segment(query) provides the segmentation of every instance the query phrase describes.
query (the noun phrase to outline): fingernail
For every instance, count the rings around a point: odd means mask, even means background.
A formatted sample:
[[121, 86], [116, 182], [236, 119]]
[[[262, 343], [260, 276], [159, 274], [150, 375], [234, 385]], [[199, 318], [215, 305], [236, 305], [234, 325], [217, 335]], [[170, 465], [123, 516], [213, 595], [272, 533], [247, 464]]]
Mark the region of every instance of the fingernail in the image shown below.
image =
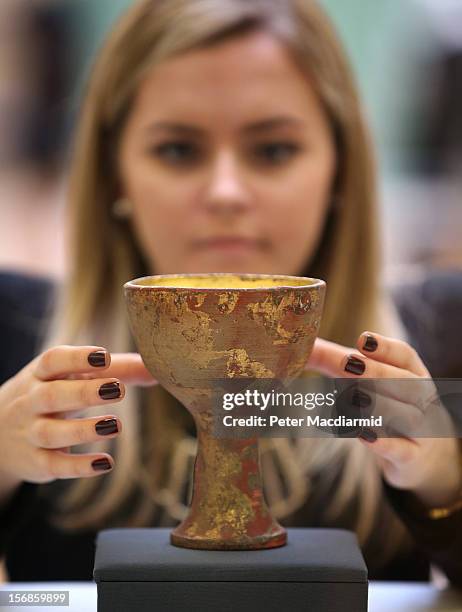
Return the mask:
[[95, 459], [91, 464], [92, 466], [95, 471], [106, 471], [112, 469], [112, 466], [110, 461], [106, 458]]
[[116, 419], [105, 419], [97, 422], [95, 426], [96, 432], [99, 435], [109, 435], [118, 432], [118, 425]]
[[366, 408], [370, 406], [372, 400], [370, 396], [366, 393], [359, 390], [355, 390], [352, 396], [351, 401], [353, 405], [357, 408]]
[[363, 428], [363, 429], [359, 435], [357, 436], [368, 442], [372, 443], [376, 441], [377, 439], [377, 434], [372, 430], [368, 428]]
[[91, 366], [96, 367], [104, 367], [106, 364], [106, 351], [100, 350], [99, 351], [95, 351], [91, 352], [88, 356], [88, 361]]
[[376, 350], [378, 346], [378, 343], [376, 339], [373, 335], [367, 333], [366, 338], [366, 339], [363, 345], [363, 350], [370, 352], [372, 352]]
[[102, 385], [99, 389], [99, 394], [101, 398], [106, 400], [119, 398], [121, 395], [120, 382], [109, 382], [111, 383], [106, 383]]
[[349, 355], [348, 359], [344, 369], [349, 372], [355, 374], [360, 375], [364, 373], [365, 369], [365, 362], [358, 358], [352, 355]]

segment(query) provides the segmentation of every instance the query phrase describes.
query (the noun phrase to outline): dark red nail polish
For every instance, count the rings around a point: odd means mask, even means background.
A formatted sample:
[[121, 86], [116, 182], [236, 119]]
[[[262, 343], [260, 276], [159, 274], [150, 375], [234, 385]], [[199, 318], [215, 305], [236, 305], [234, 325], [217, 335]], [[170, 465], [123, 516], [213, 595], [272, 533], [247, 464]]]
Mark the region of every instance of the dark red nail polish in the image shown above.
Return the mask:
[[99, 394], [102, 399], [106, 400], [120, 398], [121, 394], [120, 384], [117, 382], [109, 382], [111, 383], [106, 383], [102, 385], [99, 389]]
[[361, 432], [358, 436], [359, 437], [366, 441], [371, 443], [376, 441], [377, 439], [377, 434], [372, 430], [368, 428], [363, 428]]
[[91, 464], [92, 466], [95, 471], [106, 471], [111, 469], [112, 467], [111, 462], [106, 458], [95, 459]]
[[104, 419], [97, 422], [95, 426], [96, 431], [98, 435], [109, 435], [118, 432], [118, 425], [116, 419]]
[[88, 361], [91, 366], [96, 367], [104, 367], [106, 364], [106, 352], [101, 350], [100, 351], [96, 351], [92, 352], [88, 355]]
[[376, 339], [373, 335], [367, 333], [366, 338], [366, 339], [363, 346], [363, 350], [370, 352], [374, 352], [377, 348], [378, 347], [378, 343]]
[[364, 373], [366, 367], [365, 362], [353, 355], [350, 355], [345, 366], [345, 371], [358, 375], [360, 375]]

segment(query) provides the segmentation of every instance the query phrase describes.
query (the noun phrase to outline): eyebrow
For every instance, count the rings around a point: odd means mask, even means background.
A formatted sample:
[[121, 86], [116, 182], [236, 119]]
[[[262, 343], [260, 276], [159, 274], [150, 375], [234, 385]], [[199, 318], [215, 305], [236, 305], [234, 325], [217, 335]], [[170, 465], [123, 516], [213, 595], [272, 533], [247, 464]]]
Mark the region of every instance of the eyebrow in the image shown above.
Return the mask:
[[[296, 127], [300, 128], [304, 125], [303, 121], [297, 118], [280, 116], [282, 117], [274, 117], [266, 119], [246, 125], [242, 129], [243, 133], [256, 134], [280, 127]], [[207, 131], [196, 126], [181, 123], [166, 121], [159, 121], [148, 126], [148, 129], [151, 133], [159, 131], [167, 131], [181, 134], [198, 135], [202, 135]]]

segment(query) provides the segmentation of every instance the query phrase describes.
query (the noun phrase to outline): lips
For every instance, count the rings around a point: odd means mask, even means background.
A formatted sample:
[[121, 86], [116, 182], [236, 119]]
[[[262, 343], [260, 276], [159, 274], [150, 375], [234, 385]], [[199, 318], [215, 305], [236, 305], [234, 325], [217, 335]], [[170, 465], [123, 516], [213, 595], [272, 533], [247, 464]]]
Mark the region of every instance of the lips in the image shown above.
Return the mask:
[[209, 238], [205, 238], [195, 241], [194, 246], [201, 250], [206, 249], [210, 249], [226, 251], [246, 251], [250, 250], [261, 249], [263, 245], [263, 241], [256, 238], [251, 238], [244, 236], [212, 236]]
[[261, 245], [261, 242], [255, 239], [239, 237], [215, 237], [206, 239], [197, 242], [197, 246], [205, 248], [255, 248]]

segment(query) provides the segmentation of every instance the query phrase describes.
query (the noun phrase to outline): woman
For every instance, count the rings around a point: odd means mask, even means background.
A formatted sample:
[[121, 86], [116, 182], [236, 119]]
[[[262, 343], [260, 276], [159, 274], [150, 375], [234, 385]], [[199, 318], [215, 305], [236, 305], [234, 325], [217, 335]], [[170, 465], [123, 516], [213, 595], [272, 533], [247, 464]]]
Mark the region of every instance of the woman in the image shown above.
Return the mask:
[[[151, 379], [134, 350], [127, 325], [121, 285], [130, 278], [146, 274], [223, 271], [309, 275], [327, 280], [328, 292], [320, 336], [307, 367], [314, 374], [355, 377], [430, 377], [414, 349], [395, 337], [399, 329], [380, 291], [373, 161], [355, 86], [345, 56], [324, 14], [313, 1], [145, 0], [135, 5], [108, 38], [95, 67], [82, 113], [73, 163], [71, 185], [73, 265], [44, 351], [0, 388], [1, 496], [8, 529], [2, 539], [11, 579], [91, 579], [95, 531], [107, 526], [171, 525], [184, 515], [184, 488], [194, 451], [193, 426], [186, 411]], [[456, 439], [377, 439], [371, 431], [366, 439], [304, 439], [295, 444], [274, 439], [262, 453], [266, 493], [274, 513], [284, 524], [345, 526], [357, 531], [372, 578], [428, 579], [429, 561], [438, 562], [452, 581], [462, 583], [460, 548], [451, 550], [447, 541], [459, 537], [462, 514], [457, 505], [461, 487], [460, 457]], [[46, 545], [49, 564], [46, 568], [25, 553], [32, 539], [34, 552]], [[451, 516], [437, 521], [426, 517], [428, 509], [447, 505]], [[84, 443], [89, 453], [69, 454], [73, 446]], [[64, 559], [58, 552], [72, 549], [73, 554]]]

